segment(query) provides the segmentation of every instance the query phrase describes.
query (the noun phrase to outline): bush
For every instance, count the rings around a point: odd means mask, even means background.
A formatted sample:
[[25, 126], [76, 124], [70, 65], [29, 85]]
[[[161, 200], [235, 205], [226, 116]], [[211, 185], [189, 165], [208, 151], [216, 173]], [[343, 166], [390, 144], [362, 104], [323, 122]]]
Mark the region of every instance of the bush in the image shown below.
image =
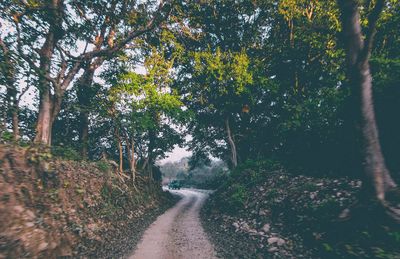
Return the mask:
[[243, 208], [247, 200], [249, 195], [247, 190], [243, 185], [239, 184], [234, 184], [232, 187], [232, 196], [231, 194], [232, 200], [232, 207], [237, 208]]
[[110, 164], [108, 162], [104, 161], [100, 161], [96, 162], [96, 164], [99, 170], [105, 173], [110, 171], [111, 169]]
[[1, 137], [2, 141], [6, 142], [10, 142], [13, 141], [13, 136], [12, 132], [6, 131], [4, 131], [1, 135]]
[[82, 160], [82, 158], [80, 154], [74, 149], [70, 147], [54, 146], [51, 150], [52, 155], [55, 157], [61, 158], [65, 160], [71, 160], [78, 161]]

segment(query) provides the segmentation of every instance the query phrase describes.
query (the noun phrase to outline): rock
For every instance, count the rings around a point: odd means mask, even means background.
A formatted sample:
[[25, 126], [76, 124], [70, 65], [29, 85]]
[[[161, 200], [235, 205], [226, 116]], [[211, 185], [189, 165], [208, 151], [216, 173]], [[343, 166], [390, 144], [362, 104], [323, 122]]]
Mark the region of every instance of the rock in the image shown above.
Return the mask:
[[38, 250], [41, 251], [45, 250], [48, 246], [48, 243], [47, 242], [43, 242], [39, 244], [41, 245], [38, 246]]
[[276, 247], [271, 247], [273, 248], [269, 248], [268, 251], [269, 252], [274, 252], [278, 251], [278, 248]]
[[269, 224], [265, 224], [262, 228], [262, 231], [266, 233], [270, 231], [270, 225]]
[[35, 217], [34, 213], [30, 210], [26, 210], [25, 213], [29, 218], [33, 219]]
[[243, 222], [241, 228], [242, 229], [247, 232], [249, 232], [251, 229], [249, 225], [245, 222]]
[[285, 244], [285, 240], [281, 238], [277, 237], [271, 237], [270, 239], [269, 237], [267, 241], [269, 245], [276, 244], [279, 246], [281, 246]]
[[18, 213], [22, 213], [24, 210], [25, 209], [21, 206], [17, 205], [18, 206], [14, 206], [14, 210]]
[[257, 213], [261, 216], [265, 216], [269, 214], [269, 211], [265, 209], [260, 209], [259, 213]]
[[345, 209], [340, 213], [339, 218], [342, 220], [347, 219], [350, 215], [350, 210], [347, 208]]
[[237, 229], [240, 227], [238, 223], [236, 222], [235, 222], [231, 225]]
[[25, 223], [25, 226], [28, 227], [33, 227], [34, 225], [34, 223], [32, 222], [29, 222]]
[[278, 239], [278, 243], [277, 241], [278, 246], [281, 246], [285, 244], [286, 242], [286, 241], [282, 239]]

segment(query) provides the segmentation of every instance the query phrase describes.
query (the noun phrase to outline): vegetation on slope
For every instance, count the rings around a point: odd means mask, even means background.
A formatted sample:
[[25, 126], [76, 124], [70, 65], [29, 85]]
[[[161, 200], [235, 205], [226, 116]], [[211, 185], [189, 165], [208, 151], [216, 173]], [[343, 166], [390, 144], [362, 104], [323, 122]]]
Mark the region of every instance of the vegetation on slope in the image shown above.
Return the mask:
[[[266, 162], [249, 162], [239, 167], [226, 179], [224, 183], [211, 197], [202, 212], [203, 225], [216, 245], [219, 252], [224, 258], [400, 258], [400, 228], [391, 221], [375, 203], [363, 208], [357, 208], [357, 202], [362, 194], [361, 181], [357, 179], [341, 178], [312, 177], [287, 173], [275, 163], [268, 161]], [[349, 207], [353, 207], [351, 215], [347, 215]]]
[[0, 160], [1, 164], [0, 179], [0, 257], [9, 258], [29, 258], [36, 257], [43, 258], [48, 257], [53, 258], [62, 256], [107, 258], [125, 255], [131, 251], [145, 229], [157, 216], [174, 203], [172, 197], [162, 192], [157, 182], [150, 182], [143, 178], [139, 178], [135, 190], [129, 180], [124, 180], [116, 174], [113, 166], [106, 161], [90, 162], [82, 161], [78, 162], [51, 158], [51, 154], [35, 148], [23, 148], [12, 146], [0, 145]]

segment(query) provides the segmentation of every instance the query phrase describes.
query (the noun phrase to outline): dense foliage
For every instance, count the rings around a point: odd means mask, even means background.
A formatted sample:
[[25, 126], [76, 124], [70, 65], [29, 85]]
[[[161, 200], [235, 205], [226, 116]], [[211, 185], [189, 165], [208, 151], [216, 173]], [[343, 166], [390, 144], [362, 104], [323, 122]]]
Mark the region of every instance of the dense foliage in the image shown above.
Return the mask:
[[[246, 1], [138, 1], [9, 1], [0, 3], [1, 38], [0, 60], [1, 109], [3, 113], [1, 128], [3, 140], [61, 146], [69, 150], [67, 154], [80, 159], [107, 157], [119, 161], [119, 170], [123, 171], [129, 168], [133, 179], [137, 171], [147, 172], [151, 177], [156, 162], [177, 145], [187, 145], [193, 153], [192, 161], [194, 165], [212, 156], [221, 159], [233, 168], [248, 160], [272, 159], [290, 169], [316, 175], [345, 175], [353, 177], [361, 177], [364, 144], [360, 129], [358, 91], [346, 69], [349, 42], [343, 33], [348, 28], [345, 23], [346, 6], [340, 1], [293, 0], [273, 1], [266, 0]], [[400, 166], [397, 154], [400, 139], [397, 133], [400, 125], [396, 118], [400, 95], [399, 0], [382, 1], [351, 1], [360, 17], [360, 26], [368, 41], [376, 26], [376, 34], [367, 60], [372, 72], [375, 109], [382, 147], [390, 171], [397, 172]], [[186, 144], [183, 135], [193, 136]]]

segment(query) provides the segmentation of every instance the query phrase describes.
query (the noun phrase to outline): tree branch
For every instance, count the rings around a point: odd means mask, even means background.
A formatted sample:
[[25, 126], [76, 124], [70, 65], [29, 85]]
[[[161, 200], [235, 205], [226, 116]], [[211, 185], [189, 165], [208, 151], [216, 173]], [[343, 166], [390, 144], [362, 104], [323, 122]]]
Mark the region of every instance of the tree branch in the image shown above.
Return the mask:
[[112, 54], [120, 50], [126, 46], [129, 42], [138, 37], [152, 30], [160, 24], [163, 20], [161, 16], [164, 11], [168, 11], [167, 12], [166, 16], [169, 16], [170, 10], [163, 10], [168, 8], [170, 4], [165, 4], [162, 0], [160, 2], [158, 10], [152, 19], [148, 22], [144, 28], [135, 31], [131, 31], [125, 38], [118, 43], [111, 47], [111, 46], [104, 49], [95, 50], [88, 52], [85, 54], [81, 54], [79, 58], [82, 59], [89, 60], [95, 57], [103, 56], [107, 56]]
[[376, 33], [376, 30], [377, 22], [382, 12], [385, 5], [385, 0], [377, 0], [373, 9], [369, 15], [368, 18], [368, 29], [366, 34], [366, 38], [364, 43], [364, 47], [362, 51], [362, 53], [360, 57], [362, 63], [363, 62], [368, 59], [370, 55], [372, 50], [374, 37]]

